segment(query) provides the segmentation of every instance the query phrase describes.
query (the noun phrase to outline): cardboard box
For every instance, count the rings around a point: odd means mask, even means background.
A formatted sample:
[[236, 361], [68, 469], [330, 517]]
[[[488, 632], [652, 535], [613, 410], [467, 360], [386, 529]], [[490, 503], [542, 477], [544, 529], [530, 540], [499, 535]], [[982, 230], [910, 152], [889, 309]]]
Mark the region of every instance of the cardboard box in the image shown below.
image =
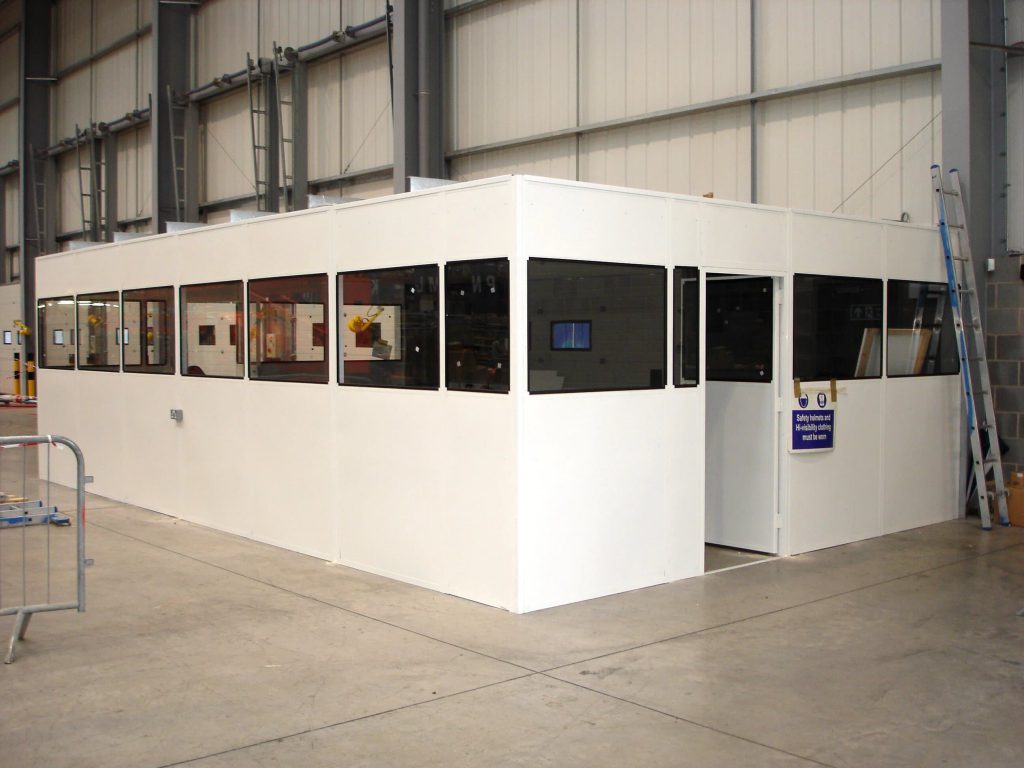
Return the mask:
[[1007, 485], [1008, 496], [1007, 497], [1007, 508], [1010, 524], [1015, 527], [1024, 527], [1024, 473], [1018, 472], [1014, 472], [1011, 476]]

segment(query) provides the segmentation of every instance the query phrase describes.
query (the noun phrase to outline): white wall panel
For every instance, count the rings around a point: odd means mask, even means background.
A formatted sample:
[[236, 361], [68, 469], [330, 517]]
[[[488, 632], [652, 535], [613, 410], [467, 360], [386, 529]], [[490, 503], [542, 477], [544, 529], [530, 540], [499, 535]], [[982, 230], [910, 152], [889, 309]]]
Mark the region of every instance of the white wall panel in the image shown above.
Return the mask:
[[254, 192], [254, 184], [252, 162], [252, 141], [248, 97], [246, 92], [242, 90], [208, 102], [204, 106], [201, 122], [201, 129], [203, 134], [202, 179], [204, 186], [200, 193], [202, 200], [211, 201]]
[[931, 223], [932, 208], [929, 166], [940, 160], [941, 144], [938, 115], [941, 109], [939, 75], [935, 73], [881, 81], [876, 83], [763, 103], [758, 109], [758, 203], [838, 212], [877, 218], [898, 219], [906, 211], [914, 223]]
[[393, 180], [389, 177], [364, 181], [359, 181], [342, 185], [339, 190], [339, 194], [343, 196], [363, 199], [367, 199], [394, 194]]
[[5, 197], [5, 228], [6, 242], [2, 245], [18, 245], [20, 237], [20, 211], [19, 178], [18, 174], [12, 174], [4, 179], [3, 188], [3, 193]]
[[20, 69], [19, 52], [20, 36], [17, 32], [0, 42], [0, 102], [19, 96], [19, 75]]
[[581, 141], [579, 165], [580, 180], [695, 195], [713, 193], [716, 197], [744, 201], [749, 200], [750, 180], [750, 138], [749, 109], [741, 107], [588, 135]]
[[296, 47], [323, 38], [340, 27], [341, 5], [337, 0], [260, 0], [259, 30], [260, 42], [260, 50], [263, 55], [269, 55], [275, 40], [279, 45]]
[[901, 64], [929, 60], [940, 56], [939, 42], [940, 36], [939, 0], [755, 0], [756, 64], [755, 84], [758, 89], [777, 87]]
[[58, 70], [88, 57], [92, 50], [92, 0], [58, 0], [55, 5], [53, 20], [54, 47], [53, 52], [56, 66]]
[[750, 33], [749, 2], [737, 0], [652, 0], [645, 2], [619, 0], [593, 0], [580, 5], [579, 37], [580, 85], [580, 121], [584, 124], [639, 114], [742, 93], [749, 89], [750, 53], [749, 45]]
[[[381, 43], [346, 55], [342, 58], [341, 127], [342, 149], [342, 173], [377, 167], [391, 163], [393, 156], [393, 132], [391, 114], [387, 44]], [[330, 123], [325, 128], [330, 131]]]
[[472, 155], [453, 160], [451, 164], [451, 178], [464, 181], [512, 173], [576, 180], [577, 170], [576, 137], [569, 137], [539, 144]]
[[151, 177], [152, 179], [150, 132], [147, 125], [143, 127], [120, 133], [118, 142], [118, 218], [122, 220], [135, 218], [151, 215]]
[[53, 110], [51, 120], [51, 141], [56, 142], [64, 138], [74, 136], [76, 124], [82, 128], [88, 127], [92, 120], [91, 102], [92, 84], [92, 70], [88, 67], [77, 71], [59, 81], [53, 88]]
[[119, 39], [131, 34], [138, 27], [141, 14], [140, 4], [148, 4], [143, 0], [94, 0], [94, 50], [100, 50]]
[[507, 0], [455, 18], [449, 29], [448, 45], [449, 87], [449, 147], [461, 148], [533, 134], [574, 125], [576, 120], [576, 102], [575, 3], [568, 0], [537, 2], [530, 0]]
[[342, 65], [340, 56], [334, 56], [323, 62], [310, 66], [308, 70], [308, 133], [309, 175], [312, 180], [338, 174], [341, 168], [341, 79]]
[[258, 16], [259, 4], [250, 0], [210, 0], [201, 5], [196, 14], [197, 44], [196, 66], [198, 83], [203, 84], [223, 74], [243, 69], [246, 64], [246, 52], [251, 52], [255, 57], [258, 52]]
[[20, 108], [18, 104], [0, 112], [0, 166], [11, 160], [16, 160], [19, 156], [18, 140], [19, 134], [19, 120]]

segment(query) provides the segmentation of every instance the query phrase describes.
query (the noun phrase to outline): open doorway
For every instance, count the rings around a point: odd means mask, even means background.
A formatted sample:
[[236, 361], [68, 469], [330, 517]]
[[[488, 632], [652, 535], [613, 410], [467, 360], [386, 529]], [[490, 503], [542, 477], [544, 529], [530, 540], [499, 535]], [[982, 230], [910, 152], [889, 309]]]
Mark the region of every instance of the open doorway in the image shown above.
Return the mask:
[[776, 386], [779, 373], [779, 318], [781, 279], [774, 277], [710, 273], [706, 279], [706, 375], [705, 572], [761, 561], [778, 552], [777, 506], [778, 490], [778, 419], [776, 411]]

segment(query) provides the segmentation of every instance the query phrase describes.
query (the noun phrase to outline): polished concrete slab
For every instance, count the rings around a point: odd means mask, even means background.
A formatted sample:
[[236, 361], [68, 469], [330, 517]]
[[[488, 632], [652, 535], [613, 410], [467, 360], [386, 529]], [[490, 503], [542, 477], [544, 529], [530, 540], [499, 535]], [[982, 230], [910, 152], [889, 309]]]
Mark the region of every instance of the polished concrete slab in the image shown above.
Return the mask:
[[[957, 521], [791, 558], [781, 558], [671, 584], [520, 616], [330, 564], [97, 497], [89, 497], [88, 611], [37, 616], [14, 664], [0, 667], [5, 715], [0, 721], [0, 764], [21, 766], [480, 765], [1020, 765], [1024, 749], [1024, 673], [1024, 533], [1021, 528], [980, 532], [974, 520]], [[20, 574], [18, 543], [0, 531], [0, 578]], [[0, 411], [0, 432], [34, 432], [32, 413]], [[6, 456], [0, 463], [0, 486], [21, 477]], [[0, 638], [7, 640], [13, 619], [2, 617]], [[5, 587], [3, 604], [18, 594]]]

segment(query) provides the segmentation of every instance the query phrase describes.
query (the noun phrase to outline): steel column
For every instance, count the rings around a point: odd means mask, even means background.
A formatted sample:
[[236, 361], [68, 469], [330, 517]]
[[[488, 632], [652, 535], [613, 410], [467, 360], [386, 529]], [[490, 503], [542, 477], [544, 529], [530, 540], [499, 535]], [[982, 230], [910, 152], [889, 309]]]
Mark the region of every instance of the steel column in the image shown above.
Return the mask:
[[440, 0], [419, 0], [418, 25], [418, 113], [418, 175], [431, 178], [446, 178], [444, 152], [443, 122], [444, 106], [443, 102], [444, 22], [444, 3]]
[[[20, 176], [21, 222], [19, 239], [21, 266], [22, 319], [33, 333], [36, 328], [35, 259], [44, 252], [50, 240], [45, 234], [52, 230], [55, 210], [47, 205], [46, 220], [37, 228], [34, 205], [27, 204], [36, 199], [29, 168], [33, 161], [31, 147], [43, 148], [49, 144], [50, 116], [50, 80], [51, 38], [51, 4], [30, 0], [21, 0], [20, 71], [19, 75], [20, 121], [19, 161], [21, 172]], [[52, 182], [46, 189], [52, 189]]]
[[292, 200], [295, 211], [308, 208], [309, 180], [308, 137], [308, 63], [296, 57], [293, 63], [291, 84], [292, 92]]
[[191, 15], [194, 6], [181, 4], [166, 4], [156, 0], [151, 0], [152, 13], [152, 99], [150, 120], [152, 163], [152, 229], [154, 233], [166, 232], [166, 222], [177, 220], [177, 202], [175, 194], [175, 173], [172, 146], [173, 137], [171, 127], [173, 121], [175, 133], [181, 135], [185, 131], [183, 111], [175, 110], [168, 116], [169, 105], [165, 96], [169, 86], [176, 96], [188, 92], [191, 56]]
[[419, 14], [419, 3], [411, 1], [396, 3], [392, 15], [394, 27], [393, 40], [393, 72], [394, 166], [394, 192], [406, 192], [408, 176], [419, 175], [419, 143], [418, 136], [419, 118], [416, 95], [419, 86], [417, 44], [419, 32], [418, 18]]
[[199, 167], [200, 141], [199, 133], [200, 117], [200, 104], [190, 101], [184, 108], [184, 208], [183, 215], [186, 222], [199, 222], [199, 179], [200, 171]]
[[118, 229], [118, 194], [118, 134], [108, 132], [103, 137], [101, 145], [104, 162], [104, 193], [103, 208], [105, 215], [105, 225], [102, 234], [103, 241], [113, 242], [115, 233]]

